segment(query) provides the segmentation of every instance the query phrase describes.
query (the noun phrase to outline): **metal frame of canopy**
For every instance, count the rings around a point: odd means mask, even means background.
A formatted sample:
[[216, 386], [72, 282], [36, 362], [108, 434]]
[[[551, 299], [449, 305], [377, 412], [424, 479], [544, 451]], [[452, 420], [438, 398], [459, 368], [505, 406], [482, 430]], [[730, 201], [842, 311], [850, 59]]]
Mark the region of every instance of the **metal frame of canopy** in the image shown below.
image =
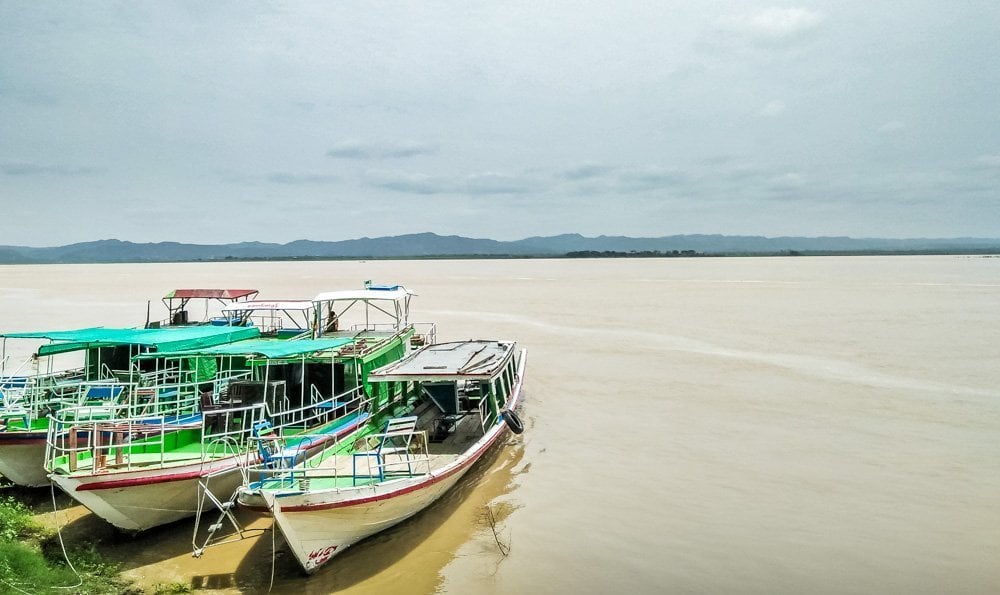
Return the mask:
[[[208, 316], [208, 306], [213, 300], [223, 305], [252, 300], [260, 291], [253, 289], [175, 289], [163, 297], [162, 301], [168, 310], [167, 324], [187, 324], [188, 320], [185, 308], [192, 299], [204, 300], [206, 305], [206, 311], [205, 315], [206, 321]], [[151, 326], [148, 319], [147, 326]]]
[[[328, 292], [318, 294], [312, 301], [316, 303], [319, 321], [326, 321], [326, 325], [319, 325], [318, 331], [319, 337], [325, 333], [337, 331], [340, 318], [358, 304], [363, 304], [364, 312], [364, 330], [375, 330], [372, 321], [372, 315], [383, 315], [391, 320], [392, 329], [398, 331], [409, 325], [409, 307], [411, 297], [417, 294], [399, 285], [387, 286], [377, 286], [366, 283], [365, 289]], [[346, 302], [345, 306], [337, 312], [334, 308], [335, 302]], [[392, 303], [392, 310], [382, 305], [387, 302]]]
[[308, 300], [250, 300], [241, 302], [236, 302], [222, 309], [223, 314], [229, 323], [237, 325], [253, 324], [261, 328], [263, 333], [277, 332], [285, 329], [285, 321], [297, 325], [294, 329], [311, 332], [313, 337], [317, 336], [316, 304]]

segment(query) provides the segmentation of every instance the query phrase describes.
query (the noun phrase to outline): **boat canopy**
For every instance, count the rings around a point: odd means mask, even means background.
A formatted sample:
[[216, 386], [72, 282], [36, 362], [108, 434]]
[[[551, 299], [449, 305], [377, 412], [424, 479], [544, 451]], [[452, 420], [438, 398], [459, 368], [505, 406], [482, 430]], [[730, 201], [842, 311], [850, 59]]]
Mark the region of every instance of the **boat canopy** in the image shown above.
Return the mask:
[[210, 299], [237, 300], [243, 298], [248, 298], [257, 295], [260, 291], [253, 289], [175, 289], [164, 296], [164, 300], [177, 299]]
[[404, 299], [417, 294], [412, 291], [398, 285], [391, 286], [372, 286], [362, 289], [326, 292], [318, 294], [312, 301], [317, 302], [360, 300], [372, 301], [383, 300], [395, 301]]
[[265, 311], [307, 311], [313, 309], [315, 305], [314, 302], [307, 300], [251, 300], [253, 301], [236, 302], [223, 308], [224, 312]]
[[324, 351], [336, 349], [353, 342], [351, 338], [335, 337], [295, 340], [285, 340], [262, 338], [254, 338], [232, 343], [189, 349], [168, 352], [160, 351], [155, 355], [151, 354], [143, 357], [184, 356], [251, 356], [256, 355], [271, 359], [293, 357]]
[[462, 341], [429, 345], [403, 359], [374, 370], [369, 375], [369, 382], [418, 381], [424, 382], [439, 381], [455, 381], [461, 379], [483, 379], [492, 377], [502, 370], [504, 363], [512, 356], [514, 343], [509, 341], [477, 340]]
[[416, 294], [400, 285], [373, 285], [367, 281], [363, 289], [336, 291], [320, 293], [311, 300], [316, 303], [319, 319], [327, 321], [325, 327], [318, 329], [321, 333], [338, 330], [340, 318], [357, 304], [363, 309], [364, 327], [370, 330], [374, 328], [372, 318], [386, 317], [391, 320], [392, 327], [399, 330], [408, 325], [410, 298]]
[[38, 339], [47, 339], [51, 341], [38, 349], [37, 356], [44, 356], [92, 348], [125, 345], [140, 345], [153, 348], [158, 351], [169, 351], [206, 347], [260, 336], [260, 330], [254, 327], [208, 326], [184, 326], [186, 327], [142, 328], [118, 328], [96, 327], [72, 330], [25, 332], [0, 334], [1, 338]]

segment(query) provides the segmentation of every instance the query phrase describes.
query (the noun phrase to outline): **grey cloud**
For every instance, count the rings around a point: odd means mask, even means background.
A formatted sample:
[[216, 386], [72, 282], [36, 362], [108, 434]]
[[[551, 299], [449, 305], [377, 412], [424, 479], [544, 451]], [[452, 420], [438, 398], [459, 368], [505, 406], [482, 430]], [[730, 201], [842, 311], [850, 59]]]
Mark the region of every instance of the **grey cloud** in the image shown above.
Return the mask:
[[980, 169], [995, 170], [1000, 172], [1000, 154], [987, 154], [979, 156], [976, 160], [975, 167]]
[[762, 48], [778, 48], [792, 45], [806, 39], [820, 29], [826, 17], [823, 13], [805, 8], [789, 7], [771, 7], [751, 12], [726, 15], [717, 19], [715, 26], [701, 42], [702, 47], [715, 48], [730, 46], [736, 43], [745, 43]]
[[369, 179], [369, 184], [374, 187], [386, 189], [409, 194], [440, 194], [454, 191], [454, 184], [447, 180], [419, 174], [398, 174], [394, 175], [379, 175]]
[[892, 120], [885, 123], [878, 127], [877, 132], [886, 134], [899, 132], [906, 128], [905, 124], [897, 120]]
[[617, 176], [620, 187], [625, 190], [641, 191], [678, 187], [691, 182], [691, 176], [680, 171], [654, 166], [642, 168], [623, 170]]
[[588, 193], [596, 193], [603, 190], [609, 192], [637, 192], [676, 187], [689, 183], [692, 177], [691, 173], [660, 166], [628, 167], [588, 164], [584, 164], [577, 167], [552, 173], [555, 179], [574, 184], [574, 188], [584, 189]]
[[776, 7], [770, 7], [752, 13], [748, 13], [722, 18], [721, 24], [732, 31], [758, 41], [769, 42], [799, 37], [808, 32], [817, 28], [823, 21], [825, 17], [822, 13], [803, 8], [789, 7], [782, 8]]
[[294, 185], [307, 185], [328, 184], [340, 181], [337, 176], [317, 174], [294, 174], [283, 172], [276, 172], [267, 176], [267, 181], [275, 184]]
[[369, 172], [367, 176], [369, 185], [398, 192], [413, 194], [457, 194], [480, 195], [505, 194], [521, 194], [542, 189], [538, 181], [528, 177], [502, 174], [490, 172], [454, 178], [446, 176], [432, 176], [424, 174], [412, 174], [393, 172]]
[[527, 179], [521, 177], [492, 173], [487, 173], [469, 176], [462, 180], [464, 191], [470, 194], [519, 194], [529, 192], [538, 185]]
[[0, 171], [9, 176], [28, 176], [51, 177], [78, 177], [91, 176], [102, 172], [103, 170], [99, 168], [87, 167], [69, 167], [58, 165], [31, 163], [19, 163], [9, 162], [0, 164]]
[[[84, 240], [109, 225], [66, 215], [74, 201], [129, 197], [131, 205], [184, 210], [199, 197], [327, 204], [333, 196], [356, 202], [359, 217], [380, 218], [391, 205], [397, 229], [419, 226], [488, 236], [568, 231], [633, 234], [700, 229], [713, 232], [976, 235], [1000, 229], [997, 209], [986, 205], [1000, 193], [1000, 121], [997, 104], [1000, 13], [994, 4], [921, 3], [921, 10], [902, 10], [887, 3], [750, 3], [729, 1], [706, 3], [585, 3], [571, 11], [545, 2], [511, 8], [487, 3], [465, 11], [459, 2], [430, 3], [415, 11], [378, 3], [361, 12], [344, 3], [301, 3], [289, 6], [202, 4], [147, 3], [96, 9], [82, 4], [0, 3], [0, 185], [9, 202], [63, 206], [65, 225], [26, 228], [11, 217], [0, 221], [7, 243]], [[134, 232], [183, 241], [193, 237], [184, 216], [162, 216], [163, 225]], [[524, 203], [524, 216], [515, 228], [500, 218], [482, 216], [483, 202]], [[227, 233], [278, 238], [286, 227], [272, 225], [275, 213], [254, 214], [254, 224]], [[620, 197], [630, 209], [606, 208]]]
[[423, 155], [430, 155], [437, 151], [436, 147], [413, 142], [405, 142], [390, 144], [351, 142], [345, 142], [337, 145], [327, 151], [326, 155], [332, 158], [341, 159], [364, 160], [387, 159], [408, 158]]
[[568, 180], [585, 180], [604, 176], [613, 171], [613, 167], [595, 164], [583, 164], [583, 165], [560, 172], [558, 176]]
[[[674, 197], [683, 197], [705, 201], [727, 200], [735, 196], [764, 200], [806, 198], [810, 190], [811, 176], [804, 172], [778, 168], [768, 168], [746, 163], [732, 157], [720, 157], [703, 161], [700, 165], [684, 168], [677, 168], [658, 165], [623, 167], [599, 166], [588, 170], [586, 166], [555, 172], [553, 177], [564, 182], [570, 193], [577, 195], [613, 194], [624, 199], [662, 194]], [[587, 175], [568, 176], [567, 171], [587, 172]]]

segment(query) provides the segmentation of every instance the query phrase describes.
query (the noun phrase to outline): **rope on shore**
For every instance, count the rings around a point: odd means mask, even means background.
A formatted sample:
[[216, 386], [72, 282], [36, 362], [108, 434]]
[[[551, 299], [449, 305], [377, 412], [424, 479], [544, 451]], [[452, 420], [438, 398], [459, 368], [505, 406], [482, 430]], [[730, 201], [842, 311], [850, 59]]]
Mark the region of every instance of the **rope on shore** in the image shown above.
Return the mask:
[[77, 577], [79, 581], [76, 585], [63, 587], [53, 587], [59, 589], [75, 589], [79, 587], [83, 584], [83, 578], [72, 564], [67, 553], [61, 530], [61, 526], [57, 514], [58, 511], [56, 501], [55, 490], [55, 486], [54, 482], [50, 481], [50, 485], [53, 508], [53, 516], [62, 553], [66, 562], [69, 567]]
[[276, 520], [274, 516], [273, 503], [263, 496], [263, 487], [262, 490], [262, 496], [268, 509], [271, 514], [272, 522], [271, 533], [272, 537], [271, 552], [271, 567], [270, 580], [268, 589], [268, 593], [272, 591], [275, 574], [276, 558], [276, 547], [275, 526]]
[[17, 591], [26, 595], [35, 595], [31, 593], [22, 589], [21, 589], [14, 584], [6, 581], [2, 581], [2, 585], [3, 584], [10, 587], [16, 591]]

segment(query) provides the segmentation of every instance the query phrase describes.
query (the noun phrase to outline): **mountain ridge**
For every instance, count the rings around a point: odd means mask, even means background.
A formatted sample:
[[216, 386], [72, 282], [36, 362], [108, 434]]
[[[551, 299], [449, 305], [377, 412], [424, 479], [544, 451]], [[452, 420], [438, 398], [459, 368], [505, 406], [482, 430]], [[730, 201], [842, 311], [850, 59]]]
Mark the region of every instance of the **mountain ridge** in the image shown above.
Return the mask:
[[423, 232], [396, 236], [368, 237], [335, 241], [299, 239], [284, 244], [254, 241], [225, 244], [192, 244], [177, 242], [136, 243], [112, 238], [48, 247], [0, 246], [0, 264], [153, 262], [241, 260], [481, 257], [555, 257], [602, 254], [625, 256], [635, 253], [646, 255], [680, 253], [707, 255], [752, 255], [808, 253], [969, 253], [1000, 252], [1000, 238], [854, 238], [846, 236], [782, 236], [776, 237], [712, 234], [694, 234], [652, 237], [606, 236], [587, 237], [577, 233], [530, 237], [519, 240], [507, 241]]

